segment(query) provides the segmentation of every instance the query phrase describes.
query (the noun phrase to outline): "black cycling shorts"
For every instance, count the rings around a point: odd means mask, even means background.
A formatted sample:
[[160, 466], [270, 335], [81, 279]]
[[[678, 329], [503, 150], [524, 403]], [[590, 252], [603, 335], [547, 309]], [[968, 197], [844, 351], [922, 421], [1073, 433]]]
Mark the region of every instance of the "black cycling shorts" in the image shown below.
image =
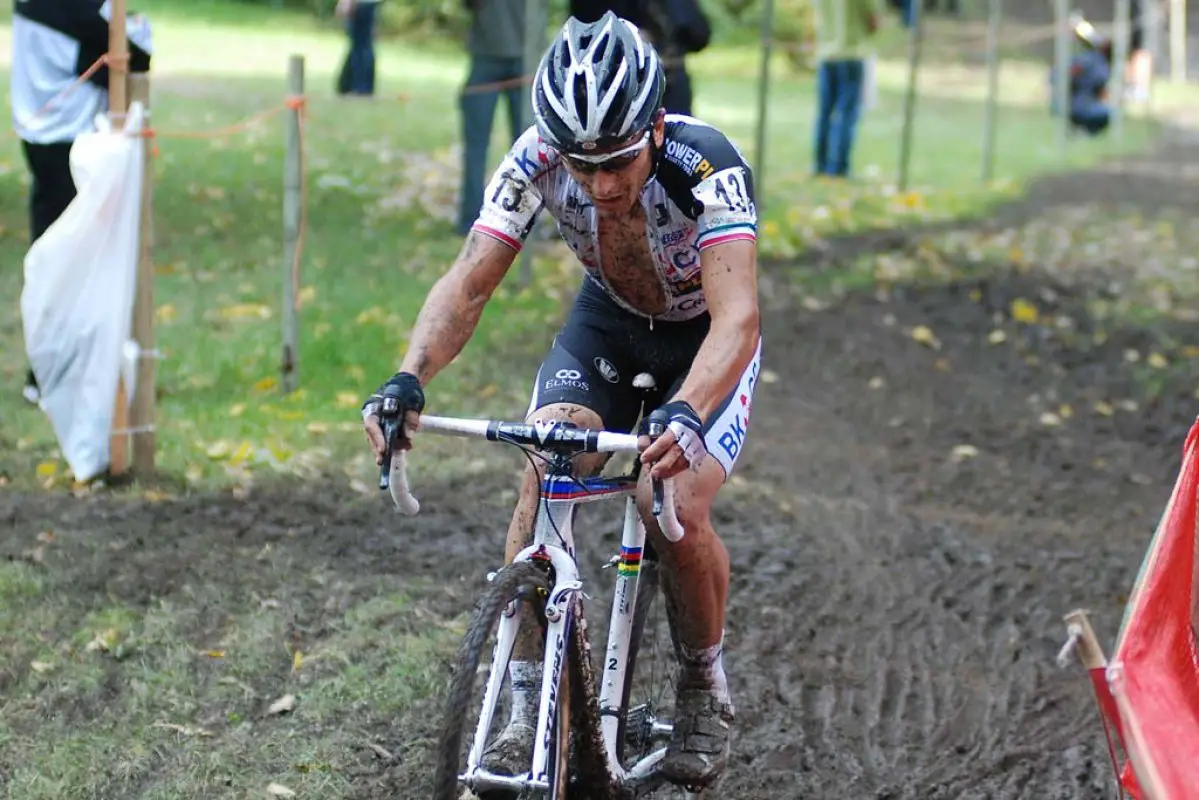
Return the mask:
[[[618, 306], [590, 277], [586, 277], [569, 315], [538, 372], [528, 413], [559, 402], [579, 405], [597, 412], [607, 430], [631, 432], [643, 413], [647, 414], [677, 394], [710, 327], [708, 314], [687, 321], [652, 323]], [[761, 342], [737, 386], [703, 427], [709, 453], [716, 457], [728, 476], [742, 448], [747, 430], [753, 392], [760, 367]], [[657, 388], [648, 393], [633, 386], [633, 378], [642, 372], [653, 376]]]

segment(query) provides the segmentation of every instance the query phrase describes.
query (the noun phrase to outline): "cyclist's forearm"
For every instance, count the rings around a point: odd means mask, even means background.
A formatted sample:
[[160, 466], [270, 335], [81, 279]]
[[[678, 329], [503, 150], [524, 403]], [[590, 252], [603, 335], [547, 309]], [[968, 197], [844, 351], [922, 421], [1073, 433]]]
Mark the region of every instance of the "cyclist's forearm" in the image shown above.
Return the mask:
[[509, 246], [487, 236], [472, 231], [467, 237], [460, 253], [451, 269], [436, 282], [419, 313], [400, 370], [416, 374], [422, 385], [426, 385], [461, 352], [475, 331], [484, 308], [513, 261], [515, 253]]
[[453, 280], [451, 274], [444, 276], [435, 284], [418, 316], [410, 338], [409, 346], [401, 365], [401, 371], [412, 372], [424, 386], [460, 353], [474, 333], [489, 295], [478, 293], [462, 282]]
[[760, 331], [756, 316], [740, 320], [713, 324], [696, 355], [692, 367], [674, 399], [683, 400], [689, 403], [703, 421], [709, 420], [736, 385], [752, 359], [757, 347]]

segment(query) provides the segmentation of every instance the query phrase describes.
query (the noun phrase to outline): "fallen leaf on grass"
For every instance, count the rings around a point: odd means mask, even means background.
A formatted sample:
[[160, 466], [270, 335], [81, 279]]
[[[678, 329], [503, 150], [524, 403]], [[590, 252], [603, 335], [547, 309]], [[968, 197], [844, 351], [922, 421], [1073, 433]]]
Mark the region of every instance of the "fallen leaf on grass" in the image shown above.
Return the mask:
[[886, 382], [884, 378], [880, 376], [873, 376], [868, 383], [868, 387], [873, 390], [883, 389], [886, 385]]
[[54, 668], [54, 664], [47, 662], [35, 660], [30, 663], [30, 668], [35, 672], [39, 674], [44, 674], [53, 670]]
[[359, 397], [356, 393], [350, 392], [338, 392], [335, 399], [337, 407], [343, 409], [355, 408], [360, 406], [361, 402]]
[[937, 350], [941, 349], [941, 343], [933, 332], [928, 326], [920, 325], [912, 329], [909, 335], [914, 340], [919, 343]]
[[951, 452], [951, 457], [953, 461], [959, 463], [965, 460], [976, 457], [979, 453], [978, 448], [972, 445], [966, 444], [955, 445]]
[[988, 342], [993, 345], [1003, 343], [1007, 338], [1004, 330], [1000, 329], [996, 329], [991, 332], [988, 337]]
[[1114, 414], [1114, 409], [1112, 405], [1104, 401], [1096, 401], [1092, 407], [1094, 412], [1102, 416], [1109, 417]]
[[1043, 425], [1053, 427], [1058, 426], [1063, 422], [1059, 415], [1052, 412], [1045, 412], [1040, 415], [1039, 421]]
[[280, 715], [294, 710], [296, 702], [295, 696], [291, 694], [286, 694], [278, 699], [269, 706], [268, 710], [268, 714], [273, 715]]
[[293, 790], [279, 783], [272, 782], [267, 787], [267, 793], [274, 797], [292, 798], [296, 797], [296, 792]]
[[173, 731], [185, 736], [190, 736], [213, 737], [213, 733], [204, 729], [187, 725], [182, 725], [170, 723], [159, 722], [152, 725], [154, 727]]
[[380, 745], [370, 742], [364, 742], [363, 746], [375, 753], [379, 758], [386, 762], [391, 762], [395, 760], [395, 756], [389, 751]]
[[203, 655], [213, 659], [223, 659], [226, 655], [226, 650], [211, 650], [203, 651]]
[[1011, 302], [1010, 309], [1011, 317], [1018, 322], [1029, 324], [1036, 323], [1039, 317], [1039, 313], [1037, 307], [1032, 303], [1022, 298], [1017, 298]]
[[760, 376], [763, 383], [770, 384], [776, 383], [779, 379], [778, 374], [768, 369], [763, 369]]
[[304, 659], [302, 652], [297, 649], [293, 655], [293, 663], [292, 667], [293, 671], [298, 671], [303, 667]]
[[1165, 368], [1168, 364], [1167, 360], [1160, 353], [1154, 352], [1148, 356], [1147, 363], [1152, 367], [1158, 369]]
[[58, 470], [58, 463], [50, 461], [46, 461], [38, 464], [36, 468], [36, 473], [37, 477], [43, 479], [55, 476]]

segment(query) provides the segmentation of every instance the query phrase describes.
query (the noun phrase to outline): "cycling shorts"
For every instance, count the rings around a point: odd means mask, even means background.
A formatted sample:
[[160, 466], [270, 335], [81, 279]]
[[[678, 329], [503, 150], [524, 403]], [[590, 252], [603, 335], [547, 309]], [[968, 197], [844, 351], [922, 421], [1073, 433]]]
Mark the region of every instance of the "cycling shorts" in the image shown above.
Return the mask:
[[[677, 394], [711, 325], [708, 314], [678, 322], [654, 321], [652, 329], [647, 319], [624, 310], [587, 276], [566, 321], [537, 372], [528, 414], [549, 405], [564, 403], [580, 405], [597, 412], [607, 430], [631, 433], [641, 416], [666, 403]], [[753, 358], [742, 374], [737, 386], [704, 424], [704, 438], [709, 452], [722, 465], [727, 479], [744, 445], [761, 358], [760, 337]], [[633, 378], [643, 372], [654, 377], [656, 387], [651, 393], [633, 387]]]

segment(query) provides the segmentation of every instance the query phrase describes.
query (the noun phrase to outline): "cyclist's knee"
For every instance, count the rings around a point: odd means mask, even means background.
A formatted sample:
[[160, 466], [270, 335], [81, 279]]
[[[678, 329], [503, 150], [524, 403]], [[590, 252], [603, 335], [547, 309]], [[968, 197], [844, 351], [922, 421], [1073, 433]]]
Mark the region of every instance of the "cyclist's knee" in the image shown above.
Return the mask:
[[601, 417], [596, 411], [578, 404], [566, 403], [557, 403], [543, 406], [532, 411], [526, 417], [527, 423], [560, 421], [572, 423], [580, 428], [602, 428], [603, 424]]
[[[599, 413], [585, 406], [568, 403], [558, 403], [543, 406], [530, 412], [526, 417], [527, 424], [554, 422], [568, 422], [579, 428], [590, 429], [603, 429], [603, 421]], [[574, 460], [576, 475], [590, 475], [600, 472], [610, 455], [604, 454], [587, 454], [578, 456]], [[544, 460], [534, 457], [525, 467], [526, 489], [534, 492], [544, 473], [546, 464]]]

